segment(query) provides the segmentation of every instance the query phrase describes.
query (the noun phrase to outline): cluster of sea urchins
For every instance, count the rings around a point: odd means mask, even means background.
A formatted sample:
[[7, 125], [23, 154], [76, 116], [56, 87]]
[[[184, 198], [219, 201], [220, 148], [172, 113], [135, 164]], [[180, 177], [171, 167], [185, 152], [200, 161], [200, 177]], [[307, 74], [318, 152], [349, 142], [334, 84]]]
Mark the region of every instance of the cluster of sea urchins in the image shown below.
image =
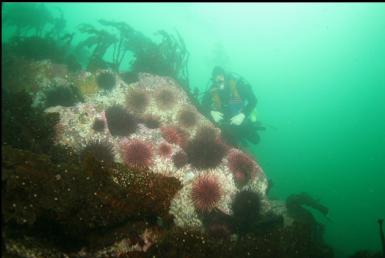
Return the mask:
[[191, 196], [194, 206], [198, 212], [207, 213], [213, 210], [216, 206], [222, 197], [223, 191], [218, 178], [212, 174], [201, 174], [192, 182]]

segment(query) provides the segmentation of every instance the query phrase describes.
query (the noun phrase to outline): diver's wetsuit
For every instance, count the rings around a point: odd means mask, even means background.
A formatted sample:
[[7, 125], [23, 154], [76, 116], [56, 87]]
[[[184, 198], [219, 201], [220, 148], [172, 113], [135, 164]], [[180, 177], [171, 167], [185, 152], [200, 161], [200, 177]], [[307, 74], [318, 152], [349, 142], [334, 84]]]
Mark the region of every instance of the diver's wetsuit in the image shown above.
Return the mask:
[[[257, 100], [250, 85], [245, 82], [240, 78], [233, 76], [229, 76], [226, 80], [224, 89], [221, 90], [214, 85], [207, 91], [202, 100], [202, 107], [204, 112], [209, 119], [214, 122], [210, 115], [210, 111], [217, 111], [223, 113], [223, 119], [218, 124], [222, 131], [222, 135], [225, 141], [235, 146], [238, 146], [239, 142], [247, 140], [255, 144], [259, 143], [259, 137], [257, 130], [262, 128], [258, 124], [251, 122], [247, 117], [254, 109], [257, 103]], [[240, 126], [230, 124], [230, 119], [241, 112], [245, 115], [245, 119]]]

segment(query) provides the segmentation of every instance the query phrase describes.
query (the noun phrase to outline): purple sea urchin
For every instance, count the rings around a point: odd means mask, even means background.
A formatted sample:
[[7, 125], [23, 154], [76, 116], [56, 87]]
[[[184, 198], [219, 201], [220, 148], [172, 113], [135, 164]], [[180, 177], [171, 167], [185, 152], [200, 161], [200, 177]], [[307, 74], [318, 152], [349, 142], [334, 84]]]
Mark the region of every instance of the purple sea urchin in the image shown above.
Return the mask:
[[115, 87], [116, 83], [116, 77], [114, 73], [110, 71], [102, 71], [97, 75], [96, 80], [98, 87], [100, 88], [108, 91]]
[[137, 128], [137, 119], [132, 115], [125, 110], [122, 106], [118, 105], [116, 105], [109, 107], [105, 112], [105, 114], [109, 130], [110, 130], [111, 135], [116, 136], [126, 136], [132, 133], [134, 133]]
[[188, 161], [186, 153], [184, 151], [180, 151], [176, 153], [172, 156], [172, 158], [173, 162], [176, 168], [180, 168], [187, 164], [187, 160]]
[[95, 130], [97, 132], [103, 132], [106, 126], [105, 122], [104, 120], [100, 118], [96, 118], [94, 121], [93, 125], [92, 126], [93, 130]]
[[206, 127], [202, 127], [197, 133], [193, 140], [189, 141], [186, 147], [186, 151], [190, 164], [194, 167], [198, 169], [203, 169], [214, 168], [219, 165], [226, 153], [226, 148], [216, 136], [214, 129]]
[[157, 105], [159, 109], [164, 110], [172, 108], [176, 103], [177, 101], [175, 92], [172, 89], [164, 87], [162, 88], [160, 88], [155, 94], [155, 100]]
[[94, 161], [100, 162], [104, 165], [106, 166], [110, 166], [113, 164], [114, 160], [114, 153], [113, 148], [111, 144], [107, 142], [95, 141], [88, 143], [84, 149], [80, 152], [80, 160], [82, 164], [84, 164], [88, 162], [96, 162]]
[[195, 126], [197, 122], [197, 116], [196, 112], [191, 109], [185, 108], [181, 110], [180, 110], [178, 114], [177, 115], [177, 120], [181, 127], [187, 127], [187, 128]]

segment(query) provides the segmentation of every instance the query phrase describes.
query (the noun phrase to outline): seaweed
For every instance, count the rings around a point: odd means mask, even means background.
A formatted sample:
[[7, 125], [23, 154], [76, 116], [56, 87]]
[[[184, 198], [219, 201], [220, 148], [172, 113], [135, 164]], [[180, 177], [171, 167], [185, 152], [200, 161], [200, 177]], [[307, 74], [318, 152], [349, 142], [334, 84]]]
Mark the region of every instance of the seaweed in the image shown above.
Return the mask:
[[76, 48], [78, 52], [81, 48], [94, 48], [91, 55], [87, 66], [87, 70], [91, 71], [95, 71], [99, 69], [106, 69], [111, 67], [111, 64], [103, 60], [104, 55], [110, 46], [117, 40], [115, 36], [111, 33], [106, 30], [101, 29], [97, 29], [93, 26], [89, 24], [80, 24], [79, 27], [79, 31], [85, 34], [90, 35], [87, 38], [79, 43]]
[[35, 36], [30, 37], [15, 37], [10, 40], [7, 44], [7, 54], [10, 54], [14, 56], [26, 58], [28, 60], [42, 60], [49, 59], [57, 63], [65, 63], [65, 55], [66, 49], [58, 44], [58, 42], [52, 38], [46, 38]]
[[19, 36], [28, 34], [30, 31], [34, 31], [36, 36], [41, 36], [46, 28], [54, 21], [54, 17], [48, 8], [44, 4], [30, 3], [20, 3], [16, 4], [8, 5], [5, 11], [3, 20], [4, 24], [16, 27], [16, 35]]
[[[133, 55], [130, 72], [134, 75], [143, 72], [155, 74], [162, 76], [168, 76], [178, 81], [188, 94], [192, 96], [189, 90], [188, 77], [188, 64], [189, 54], [182, 36], [176, 31], [175, 36], [163, 30], [156, 31], [154, 35], [160, 37], [160, 42], [156, 43], [126, 23], [99, 19], [99, 24], [110, 29], [109, 30], [97, 29], [93, 26], [89, 24], [82, 24], [78, 29], [83, 33], [91, 35], [77, 46], [79, 48], [95, 46], [90, 62], [95, 63], [94, 65], [89, 65], [89, 70], [93, 71], [94, 66], [104, 69], [106, 65], [118, 72], [122, 63], [126, 58], [130, 58], [129, 53]], [[102, 59], [108, 48], [112, 48], [112, 60], [108, 62]]]

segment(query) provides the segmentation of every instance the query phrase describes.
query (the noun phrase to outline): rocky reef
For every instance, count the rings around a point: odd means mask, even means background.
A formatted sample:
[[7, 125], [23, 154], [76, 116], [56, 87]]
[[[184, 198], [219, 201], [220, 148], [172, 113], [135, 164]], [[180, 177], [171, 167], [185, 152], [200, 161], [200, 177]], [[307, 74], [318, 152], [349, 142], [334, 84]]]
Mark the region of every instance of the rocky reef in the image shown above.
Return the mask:
[[[39, 99], [53, 84], [49, 78], [46, 84], [22, 96], [31, 100], [23, 102], [25, 108], [35, 115], [19, 121], [29, 123], [30, 129], [45, 121], [46, 130], [26, 130], [21, 123], [16, 125], [22, 138], [15, 142], [6, 140], [2, 146], [2, 201], [4, 250], [6, 254], [28, 257], [242, 257], [250, 256], [273, 257], [319, 257], [321, 246], [307, 238], [312, 233], [308, 227], [283, 218], [277, 208], [273, 208], [266, 194], [268, 182], [262, 168], [251, 156], [222, 142], [220, 130], [198, 112], [182, 88], [173, 79], [145, 73], [139, 74], [137, 82], [127, 84], [115, 73], [115, 85], [107, 91], [102, 88], [91, 91], [82, 91], [81, 87], [97, 74], [80, 72], [68, 74], [61, 78], [63, 85], [71, 85], [78, 88], [82, 95], [81, 100], [70, 106], [46, 106], [43, 98]], [[23, 112], [10, 109], [6, 122], [21, 118]], [[5, 128], [4, 139], [13, 139], [15, 131]], [[49, 138], [37, 137], [43, 133]], [[35, 144], [31, 146], [30, 139], [34, 139]]]
[[[106, 30], [83, 24], [79, 31], [90, 36], [76, 48], [71, 47], [72, 36], [59, 27], [62, 17], [46, 17], [47, 21], [36, 22], [31, 38], [28, 23], [17, 23], [17, 19], [8, 13], [7, 22], [17, 27], [17, 37], [3, 46], [2, 68], [2, 232], [4, 257], [332, 257], [330, 250], [321, 242], [314, 240], [312, 227], [297, 221], [288, 212], [284, 202], [273, 202], [267, 197], [268, 181], [262, 168], [254, 157], [224, 142], [220, 130], [199, 112], [200, 108], [189, 89], [187, 67], [188, 53], [179, 34], [175, 38], [164, 31], [159, 31], [163, 44], [155, 44], [125, 23], [100, 20], [100, 24], [117, 32], [119, 41], [108, 41], [112, 37]], [[118, 73], [121, 62], [130, 48], [135, 53], [136, 59], [132, 71]], [[134, 46], [124, 44], [115, 53], [112, 64], [102, 58], [109, 47], [117, 46], [118, 42], [131, 42], [130, 39], [137, 39], [138, 44]], [[81, 56], [79, 51], [88, 46], [96, 46], [85, 66], [72, 57]], [[23, 5], [25, 13], [46, 13], [44, 6]], [[52, 24], [57, 24], [56, 30], [47, 31]], [[89, 41], [96, 35], [100, 36], [98, 41]]]

